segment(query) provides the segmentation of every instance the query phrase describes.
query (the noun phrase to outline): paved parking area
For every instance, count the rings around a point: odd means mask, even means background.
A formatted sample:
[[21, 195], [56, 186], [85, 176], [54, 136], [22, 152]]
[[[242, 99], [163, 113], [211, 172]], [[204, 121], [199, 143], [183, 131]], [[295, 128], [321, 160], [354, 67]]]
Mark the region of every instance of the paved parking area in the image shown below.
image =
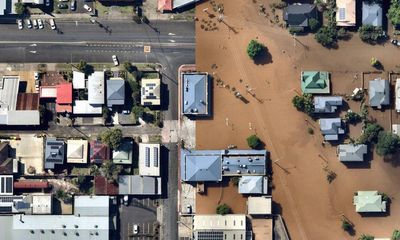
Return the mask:
[[[127, 206], [121, 205], [120, 212], [120, 234], [121, 240], [142, 240], [153, 239], [154, 233], [154, 225], [157, 224], [157, 200], [148, 198], [130, 198], [129, 205]], [[133, 226], [136, 224], [139, 228], [138, 234], [133, 234]]]

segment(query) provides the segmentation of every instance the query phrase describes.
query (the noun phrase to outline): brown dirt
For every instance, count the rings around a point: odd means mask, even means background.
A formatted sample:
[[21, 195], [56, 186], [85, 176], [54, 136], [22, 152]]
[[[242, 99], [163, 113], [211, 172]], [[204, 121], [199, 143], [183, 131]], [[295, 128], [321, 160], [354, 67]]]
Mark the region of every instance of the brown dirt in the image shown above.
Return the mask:
[[[250, 102], [246, 104], [234, 96], [231, 90], [216, 85], [214, 80], [213, 105], [213, 118], [209, 120], [197, 121], [196, 132], [197, 149], [221, 149], [232, 143], [241, 148], [247, 148], [245, 138], [254, 132], [262, 138], [271, 154], [273, 165], [274, 200], [280, 207], [292, 239], [307, 240], [320, 240], [354, 239], [362, 233], [369, 233], [378, 237], [389, 236], [395, 228], [400, 225], [400, 202], [396, 200], [400, 185], [399, 170], [379, 157], [374, 156], [369, 168], [349, 168], [338, 162], [334, 146], [321, 147], [322, 138], [318, 130], [312, 136], [307, 133], [308, 124], [318, 127], [318, 123], [314, 122], [307, 123], [305, 115], [296, 111], [291, 104], [291, 99], [300, 89], [300, 71], [305, 70], [325, 70], [332, 73], [333, 92], [338, 93], [345, 91], [349, 94], [357, 84], [352, 82], [354, 75], [363, 71], [373, 71], [369, 64], [370, 57], [376, 57], [382, 62], [386, 70], [396, 70], [397, 56], [395, 47], [389, 44], [372, 46], [362, 43], [356, 34], [350, 41], [341, 42], [336, 50], [325, 49], [316, 43], [312, 35], [297, 37], [296, 43], [286, 30], [270, 23], [270, 21], [258, 13], [258, 4], [262, 2], [268, 8], [268, 2], [264, 0], [256, 2], [242, 0], [238, 1], [225, 0], [217, 2], [224, 4], [225, 22], [239, 33], [230, 32], [225, 24], [217, 22], [218, 29], [205, 31], [200, 25], [212, 26], [215, 18], [210, 21], [203, 9], [215, 14], [209, 2], [197, 5], [196, 16], [200, 19], [196, 24], [197, 47], [196, 52], [196, 63], [199, 71], [206, 71], [221, 79], [230, 88], [235, 87]], [[356, 213], [352, 201], [353, 193], [358, 190], [378, 190], [386, 193], [394, 198], [389, 215], [384, 217], [362, 217]], [[266, 45], [271, 56], [265, 63], [257, 64], [250, 60], [246, 53], [246, 45], [252, 39], [257, 39]], [[356, 225], [356, 236], [352, 237], [342, 231], [340, 225], [340, 214], [346, 215]], [[327, 164], [338, 176], [330, 185], [326, 180], [326, 173], [321, 169]], [[246, 93], [246, 84], [256, 94], [255, 98]], [[197, 201], [197, 209], [201, 209], [204, 205], [202, 199]], [[232, 199], [241, 196], [232, 192]], [[218, 68], [211, 68], [212, 64], [216, 64]]]

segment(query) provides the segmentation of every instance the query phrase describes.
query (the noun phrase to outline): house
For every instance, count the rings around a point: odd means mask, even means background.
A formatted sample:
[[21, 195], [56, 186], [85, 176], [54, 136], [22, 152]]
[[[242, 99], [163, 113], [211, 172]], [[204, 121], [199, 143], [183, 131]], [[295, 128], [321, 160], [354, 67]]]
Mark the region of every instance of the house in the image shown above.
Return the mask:
[[356, 0], [336, 0], [336, 5], [337, 9], [336, 16], [336, 25], [340, 27], [352, 27], [356, 26]]
[[181, 95], [181, 114], [189, 116], [207, 116], [211, 115], [209, 103], [210, 97], [210, 90], [208, 73], [181, 73], [181, 85], [180, 89]]
[[161, 103], [161, 82], [159, 78], [157, 79], [149, 79], [143, 78], [141, 81], [141, 105], [146, 106], [159, 106]]
[[353, 200], [353, 204], [356, 208], [356, 212], [362, 213], [381, 212], [386, 212], [386, 201], [382, 199], [382, 195], [377, 192], [379, 191], [358, 191], [354, 197]]
[[396, 98], [395, 102], [395, 106], [396, 112], [400, 113], [400, 78], [398, 78], [396, 79], [395, 90], [395, 97], [396, 95], [395, 100]]
[[82, 89], [86, 89], [86, 84], [85, 73], [77, 71], [73, 71], [73, 78], [72, 82], [73, 86], [73, 89], [81, 90]]
[[196, 214], [193, 218], [193, 234], [195, 240], [210, 239], [240, 239], [247, 240], [252, 239], [252, 232], [247, 227], [247, 222], [246, 215], [242, 214], [228, 214], [224, 215], [214, 214]]
[[247, 200], [247, 214], [254, 216], [259, 215], [268, 215], [272, 214], [272, 198], [269, 196], [263, 196], [253, 197], [249, 196]]
[[94, 194], [97, 195], [118, 195], [119, 193], [118, 186], [116, 183], [108, 181], [104, 176], [95, 176], [94, 179]]
[[0, 142], [0, 175], [5, 174], [11, 174], [18, 173], [18, 160], [10, 157], [10, 147], [8, 142]]
[[88, 160], [88, 141], [86, 140], [68, 140], [67, 143], [67, 163], [84, 164], [86, 164]]
[[96, 105], [90, 104], [88, 100], [75, 100], [73, 106], [73, 114], [78, 115], [100, 115], [103, 113], [103, 109], [102, 105]]
[[14, 179], [12, 175], [0, 175], [0, 195], [13, 195], [13, 179]]
[[161, 177], [140, 176], [136, 175], [120, 175], [118, 179], [118, 183], [119, 193], [121, 195], [161, 195], [162, 192]]
[[72, 93], [72, 83], [61, 83], [56, 86], [57, 90], [56, 105], [56, 112], [59, 113], [72, 113], [72, 102], [73, 98]]
[[59, 140], [55, 138], [48, 138], [46, 139], [45, 148], [45, 169], [54, 169], [56, 164], [61, 166], [64, 162], [65, 156], [65, 144], [63, 140]]
[[382, 26], [383, 13], [381, 5], [376, 3], [369, 4], [368, 2], [364, 1], [362, 3], [362, 24], [365, 25]]
[[381, 110], [382, 106], [390, 105], [390, 90], [389, 81], [387, 80], [380, 79], [377, 79], [369, 81], [369, 102], [371, 107], [375, 107]]
[[110, 230], [109, 203], [109, 196], [74, 196], [74, 214], [70, 215], [26, 215], [22, 214], [6, 215], [0, 216], [0, 239], [14, 240], [27, 239], [33, 240], [46, 239], [86, 239], [109, 240]]
[[95, 71], [95, 72], [88, 76], [87, 89], [88, 87], [88, 100], [89, 104], [94, 105], [103, 105], [105, 102], [105, 92], [104, 94], [105, 88], [105, 72], [103, 71]]
[[339, 139], [339, 135], [344, 134], [345, 132], [344, 128], [342, 126], [342, 122], [340, 118], [321, 118], [319, 121], [320, 125], [320, 129], [323, 136], [324, 136], [324, 140], [329, 141], [335, 141]]
[[314, 98], [314, 112], [317, 113], [333, 113], [337, 110], [338, 106], [342, 106], [343, 104], [343, 100], [341, 96], [317, 96], [315, 97]]
[[139, 146], [139, 175], [144, 176], [160, 176], [160, 144], [154, 143], [140, 143]]
[[324, 71], [305, 71], [301, 72], [301, 88], [303, 93], [316, 94], [329, 94], [330, 92], [330, 77], [328, 72]]
[[105, 144], [98, 140], [92, 140], [90, 143], [90, 151], [89, 158], [91, 163], [101, 164], [105, 161], [110, 159], [110, 150], [109, 146]]
[[287, 24], [289, 28], [294, 29], [298, 29], [302, 30], [309, 27], [309, 21], [311, 18], [318, 19], [318, 13], [314, 4], [304, 4], [296, 3], [294, 4], [289, 5], [284, 9], [283, 13], [283, 17]]
[[37, 94], [24, 94], [18, 93], [20, 84], [20, 76], [2, 76], [0, 79], [0, 125], [11, 125], [15, 126], [28, 125], [34, 126], [35, 125], [40, 125], [40, 114], [38, 109], [39, 95]]
[[339, 160], [342, 162], [360, 162], [364, 160], [364, 156], [366, 155], [368, 150], [367, 145], [363, 144], [353, 145], [355, 144], [342, 144], [337, 147], [338, 156]]
[[238, 188], [239, 193], [242, 194], [268, 194], [268, 178], [263, 176], [242, 176], [239, 181]]
[[112, 158], [113, 156], [113, 162], [117, 164], [132, 164], [133, 146], [133, 141], [131, 140], [124, 139], [121, 143], [118, 149], [113, 149]]
[[120, 106], [125, 104], [125, 80], [121, 78], [110, 78], [107, 82], [107, 106], [110, 108], [114, 106], [120, 105]]
[[221, 181], [223, 176], [240, 176], [249, 175], [262, 176], [266, 174], [266, 162], [267, 152], [264, 150], [193, 150], [181, 149], [181, 180], [190, 182], [213, 181]]

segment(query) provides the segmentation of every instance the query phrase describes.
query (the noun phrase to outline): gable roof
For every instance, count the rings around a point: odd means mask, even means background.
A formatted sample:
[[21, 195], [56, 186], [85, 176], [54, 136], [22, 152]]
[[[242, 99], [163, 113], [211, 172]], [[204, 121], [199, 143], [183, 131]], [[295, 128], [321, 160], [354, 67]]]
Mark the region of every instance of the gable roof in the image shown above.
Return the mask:
[[112, 107], [114, 105], [124, 105], [125, 99], [125, 81], [122, 79], [112, 79], [112, 78], [107, 81], [107, 105], [108, 107]]
[[314, 98], [314, 112], [317, 113], [334, 113], [337, 109], [338, 106], [342, 106], [343, 102], [343, 100], [341, 96], [317, 96], [315, 97]]
[[353, 201], [353, 203], [356, 207], [356, 212], [386, 212], [386, 201], [382, 201], [382, 195], [379, 194], [378, 191], [358, 191], [356, 196], [354, 196]]
[[330, 93], [330, 84], [329, 73], [325, 71], [305, 71], [301, 72], [301, 88], [303, 92], [303, 93], [318, 94]]
[[283, 17], [284, 19], [290, 27], [308, 27], [309, 23], [308, 22], [310, 18], [317, 18], [317, 13], [316, 8], [314, 4], [303, 4], [295, 3], [297, 4], [292, 4], [286, 7], [283, 12]]
[[159, 177], [142, 176], [134, 175], [121, 175], [118, 177], [119, 193], [119, 194], [124, 195], [126, 194], [131, 195], [160, 195], [161, 193], [161, 178]]
[[87, 159], [88, 141], [86, 140], [68, 140], [67, 143], [67, 162], [70, 163], [87, 163]]
[[189, 115], [209, 115], [209, 81], [207, 73], [182, 73], [182, 85], [181, 89], [182, 93], [182, 113]]
[[118, 149], [114, 149], [113, 152], [112, 156], [113, 158], [113, 162], [119, 164], [131, 164], [132, 162], [133, 145], [133, 141], [129, 140], [123, 140], [120, 145]]
[[197, 151], [196, 155], [191, 155], [191, 152], [185, 149], [181, 149], [181, 178], [185, 181], [222, 181], [222, 174], [221, 170], [222, 164], [221, 155], [221, 151], [212, 151], [214, 150], [198, 152]]
[[86, 87], [85, 81], [86, 83], [85, 77], [85, 73], [84, 73], [77, 71], [73, 71], [73, 79], [72, 81], [73, 85], [73, 89], [85, 89]]
[[340, 134], [344, 134], [344, 130], [342, 127], [342, 122], [340, 118], [322, 118], [319, 120], [321, 133], [324, 135], [324, 139], [328, 141], [338, 140], [338, 135]]
[[338, 146], [338, 152], [339, 160], [343, 162], [358, 161], [363, 161], [364, 159], [364, 155], [367, 154], [367, 145], [363, 144], [356, 145], [352, 144], [342, 144]]
[[57, 85], [57, 94], [56, 103], [59, 104], [72, 104], [72, 84], [70, 83], [61, 83]]
[[336, 7], [337, 5], [336, 20], [337, 26], [355, 26], [356, 24], [356, 1], [354, 0], [336, 0]]
[[96, 140], [92, 140], [90, 143], [90, 162], [95, 163], [103, 163], [103, 161], [111, 159], [110, 158], [110, 148], [105, 144], [100, 141]]
[[14, 166], [13, 162], [14, 162], [12, 158], [10, 157], [9, 156], [9, 143], [7, 142], [0, 142], [0, 174], [13, 174], [13, 166]]
[[88, 91], [88, 100], [90, 104], [104, 104], [105, 100], [104, 95], [105, 88], [104, 83], [105, 74], [104, 71], [95, 71], [95, 72], [88, 76], [88, 87], [87, 85]]
[[45, 152], [45, 168], [48, 169], [54, 169], [56, 163], [57, 164], [62, 164], [64, 163], [65, 153], [65, 145], [64, 141], [60, 140], [55, 139], [57, 138], [48, 138], [46, 139]]
[[383, 15], [382, 8], [379, 4], [367, 4], [369, 3], [363, 1], [362, 6], [362, 24], [365, 25], [382, 26], [382, 19]]
[[261, 176], [242, 176], [240, 179], [238, 186], [239, 193], [244, 194], [267, 194], [268, 192], [268, 181], [267, 177]]
[[380, 108], [384, 105], [389, 105], [390, 103], [390, 95], [389, 82], [388, 80], [378, 79], [374, 79], [376, 80], [371, 80], [369, 83], [369, 100], [370, 106]]

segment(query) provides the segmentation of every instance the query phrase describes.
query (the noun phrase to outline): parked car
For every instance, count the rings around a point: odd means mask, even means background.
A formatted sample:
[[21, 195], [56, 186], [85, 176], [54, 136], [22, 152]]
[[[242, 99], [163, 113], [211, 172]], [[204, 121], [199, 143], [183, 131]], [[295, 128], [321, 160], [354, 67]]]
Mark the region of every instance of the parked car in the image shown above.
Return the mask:
[[33, 28], [37, 29], [38, 27], [38, 23], [36, 19], [34, 19], [32, 20], [33, 24]]
[[69, 2], [69, 0], [59, 0], [59, 2]]
[[129, 198], [128, 195], [125, 195], [123, 198], [123, 204], [126, 206], [128, 206], [129, 202]]
[[112, 59], [115, 66], [118, 66], [119, 64], [119, 63], [118, 59], [116, 55], [112, 55]]
[[54, 19], [50, 19], [49, 22], [52, 30], [56, 30], [57, 29]]
[[39, 76], [41, 76], [38, 74], [40, 73], [35, 71], [34, 74], [34, 78], [35, 80], [39, 80]]
[[48, 7], [51, 5], [50, 0], [46, 0], [45, 2], [45, 6]]
[[134, 235], [138, 234], [139, 230], [139, 226], [136, 224], [134, 224], [133, 227], [133, 234], [136, 234]]
[[18, 28], [20, 30], [24, 29], [23, 28], [23, 21], [20, 19], [17, 20]]
[[187, 205], [186, 208], [187, 214], [191, 214], [192, 213], [192, 209], [191, 205]]
[[56, 6], [60, 9], [68, 9], [68, 5], [64, 3], [61, 3]]
[[43, 29], [44, 27], [44, 25], [42, 19], [38, 19], [38, 25], [39, 29]]
[[87, 12], [92, 12], [92, 8], [90, 7], [86, 4], [83, 5], [85, 6], [83, 6], [85, 10], [89, 11]]
[[131, 113], [131, 111], [129, 110], [123, 110], [122, 113], [127, 115]]
[[396, 46], [400, 46], [400, 41], [399, 41], [396, 39], [391, 39], [391, 43]]
[[70, 5], [70, 9], [71, 11], [75, 11], [76, 9], [76, 0], [72, 0], [71, 4]]
[[26, 21], [26, 25], [28, 29], [31, 29], [32, 27], [32, 23], [30, 19], [27, 19]]

